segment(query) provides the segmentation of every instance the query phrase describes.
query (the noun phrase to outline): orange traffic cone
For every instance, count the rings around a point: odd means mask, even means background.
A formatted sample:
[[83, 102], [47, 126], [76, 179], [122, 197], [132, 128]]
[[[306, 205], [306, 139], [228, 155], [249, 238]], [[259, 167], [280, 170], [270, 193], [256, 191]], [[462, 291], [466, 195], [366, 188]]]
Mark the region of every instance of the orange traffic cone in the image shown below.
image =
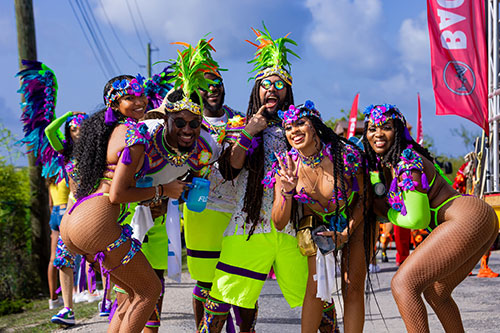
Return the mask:
[[499, 276], [499, 273], [493, 272], [489, 267], [487, 264], [490, 254], [490, 250], [487, 254], [482, 256], [481, 261], [481, 266], [479, 271], [477, 275], [478, 278], [495, 278]]

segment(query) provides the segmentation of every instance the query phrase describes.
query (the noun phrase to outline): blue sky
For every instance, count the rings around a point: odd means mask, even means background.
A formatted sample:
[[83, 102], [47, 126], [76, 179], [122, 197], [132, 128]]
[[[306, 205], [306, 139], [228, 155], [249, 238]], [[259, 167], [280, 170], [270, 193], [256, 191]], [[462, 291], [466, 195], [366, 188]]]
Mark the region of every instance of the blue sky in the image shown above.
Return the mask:
[[[78, 23], [69, 1], [53, 0], [34, 0], [34, 5], [38, 58], [54, 70], [58, 79], [59, 87], [56, 115], [60, 115], [69, 110], [93, 112], [102, 104], [102, 89], [108, 79], [117, 74], [146, 74], [146, 69], [137, 65], [146, 65], [146, 44], [149, 39], [158, 50], [152, 53], [153, 62], [174, 58], [176, 47], [169, 43], [176, 41], [194, 43], [209, 31], [214, 39], [213, 44], [217, 51], [214, 56], [221, 66], [228, 69], [224, 74], [227, 105], [245, 112], [253, 82], [247, 82], [252, 66], [246, 63], [253, 57], [255, 48], [243, 41], [256, 39], [250, 27], [260, 28], [263, 20], [275, 39], [288, 33], [299, 45], [293, 49], [302, 59], [291, 58], [295, 100], [298, 105], [308, 99], [313, 100], [325, 119], [341, 117], [340, 109], [350, 109], [355, 93], [360, 92], [359, 106], [361, 110], [368, 104], [392, 103], [397, 105], [412, 125], [416, 124], [417, 112], [417, 92], [421, 94], [424, 134], [433, 138], [437, 153], [455, 156], [464, 155], [467, 151], [460, 138], [452, 136], [451, 129], [461, 126], [479, 134], [480, 130], [475, 124], [456, 116], [436, 116], [430, 69], [430, 55], [425, 1], [375, 0], [238, 0], [182, 0], [88, 0], [79, 2], [88, 4], [100, 28], [113, 59], [112, 68], [101, 69]], [[14, 76], [18, 69], [17, 35], [15, 21], [14, 1], [0, 1], [0, 61], [2, 65], [2, 79], [0, 83], [0, 121], [16, 135], [22, 137], [18, 90], [19, 82]], [[162, 70], [162, 64], [153, 67], [153, 73]], [[70, 0], [78, 14], [81, 19], [75, 0]], [[122, 44], [117, 43], [111, 25]], [[16, 164], [26, 163], [20, 160]]]

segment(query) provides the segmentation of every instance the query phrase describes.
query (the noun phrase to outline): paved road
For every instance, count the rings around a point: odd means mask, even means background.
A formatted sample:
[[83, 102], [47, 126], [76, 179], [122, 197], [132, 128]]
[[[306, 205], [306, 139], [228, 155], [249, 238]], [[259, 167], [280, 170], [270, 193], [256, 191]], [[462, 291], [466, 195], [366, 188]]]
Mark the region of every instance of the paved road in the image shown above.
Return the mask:
[[[455, 290], [453, 295], [460, 309], [466, 332], [500, 332], [500, 278], [491, 279], [477, 278], [475, 274], [480, 266], [476, 266], [473, 276], [469, 277]], [[390, 280], [396, 270], [394, 263], [395, 251], [390, 249], [389, 254], [390, 263], [380, 263], [382, 269], [380, 273], [372, 275], [373, 286], [375, 293], [369, 295], [369, 301], [366, 312], [365, 332], [405, 332], [404, 326], [390, 291]], [[273, 280], [268, 280], [265, 284], [259, 302], [260, 306], [257, 327], [257, 332], [300, 332], [300, 308], [290, 309], [281, 294], [278, 284]], [[191, 306], [191, 292], [194, 286], [194, 282], [185, 272], [180, 283], [167, 282], [162, 316], [162, 325], [159, 332], [178, 333], [195, 331], [194, 323]], [[64, 331], [95, 332], [106, 332], [108, 322], [96, 316], [83, 322], [79, 321], [76, 327]], [[429, 321], [432, 332], [442, 332], [443, 330], [435, 314], [429, 309]], [[490, 265], [494, 271], [500, 272], [500, 250], [491, 254]], [[336, 298], [337, 309], [340, 313], [339, 297]], [[375, 298], [379, 305], [382, 312], [376, 307]], [[387, 328], [382, 319], [383, 315]]]

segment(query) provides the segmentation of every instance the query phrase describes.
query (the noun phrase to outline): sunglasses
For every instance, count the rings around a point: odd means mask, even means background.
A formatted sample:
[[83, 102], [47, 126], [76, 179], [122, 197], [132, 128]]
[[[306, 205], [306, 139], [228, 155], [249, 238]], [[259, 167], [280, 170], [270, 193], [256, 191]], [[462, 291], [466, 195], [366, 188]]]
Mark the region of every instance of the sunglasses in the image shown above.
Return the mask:
[[209, 89], [210, 87], [219, 88], [221, 87], [223, 83], [222, 79], [218, 78], [211, 80], [215, 83], [209, 83], [208, 85]]
[[268, 79], [264, 80], [263, 80], [260, 85], [266, 90], [269, 90], [274, 84], [275, 89], [277, 90], [281, 90], [283, 89], [285, 85], [283, 81], [282, 80], [278, 80], [273, 83]]
[[179, 129], [181, 129], [185, 127], [188, 123], [191, 129], [195, 129], [199, 128], [202, 122], [199, 120], [195, 119], [188, 122], [185, 120], [181, 118], [176, 118], [174, 121], [175, 126]]

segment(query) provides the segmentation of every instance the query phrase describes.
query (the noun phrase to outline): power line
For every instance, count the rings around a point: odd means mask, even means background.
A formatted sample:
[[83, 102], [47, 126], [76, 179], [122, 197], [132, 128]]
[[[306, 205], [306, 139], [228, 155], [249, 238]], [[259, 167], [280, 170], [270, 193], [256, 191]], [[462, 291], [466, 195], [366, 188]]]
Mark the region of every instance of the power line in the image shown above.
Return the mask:
[[89, 22], [89, 18], [87, 17], [86, 13], [82, 7], [81, 3], [77, 0], [76, 1], [76, 3], [79, 9], [82, 16], [83, 20], [86, 25], [92, 39], [97, 49], [98, 54], [99, 54], [104, 65], [108, 72], [108, 77], [113, 76], [112, 70], [111, 69], [111, 65], [107, 57], [103, 52], [103, 49], [94, 31]]
[[94, 14], [89, 5], [88, 0], [84, 0], [87, 6], [87, 9], [90, 14], [91, 17], [103, 42], [105, 49], [107, 52], [117, 71], [117, 72], [114, 73], [122, 73], [109, 47], [97, 21], [95, 18]]
[[110, 76], [105, 73], [106, 72], [96, 52], [95, 51], [93, 46], [90, 40], [87, 35], [83, 26], [72, 3], [72, 0], [68, 0], [69, 3], [75, 16], [85, 38], [100, 68], [105, 78], [107, 78]]
[[149, 42], [153, 42], [151, 37], [148, 31], [144, 22], [140, 8], [138, 5], [137, 0], [135, 0], [135, 3], [136, 7], [139, 17], [140, 20], [143, 28], [149, 40]]
[[103, 5], [101, 0], [98, 1], [100, 2], [102, 9], [103, 7], [103, 12], [106, 20], [111, 30], [119, 45], [123, 51], [132, 62], [133, 62], [139, 67], [141, 66], [130, 54], [125, 48], [122, 43], [112, 25], [106, 12], [104, 5]]
[[133, 26], [137, 36], [140, 44], [141, 46], [140, 48], [142, 49], [145, 55], [146, 55], [146, 53], [144, 49], [144, 45], [146, 45], [142, 40], [139, 33], [135, 20], [132, 14], [131, 8], [130, 7], [129, 2], [130, 1], [126, 0], [127, 7], [132, 20]]

